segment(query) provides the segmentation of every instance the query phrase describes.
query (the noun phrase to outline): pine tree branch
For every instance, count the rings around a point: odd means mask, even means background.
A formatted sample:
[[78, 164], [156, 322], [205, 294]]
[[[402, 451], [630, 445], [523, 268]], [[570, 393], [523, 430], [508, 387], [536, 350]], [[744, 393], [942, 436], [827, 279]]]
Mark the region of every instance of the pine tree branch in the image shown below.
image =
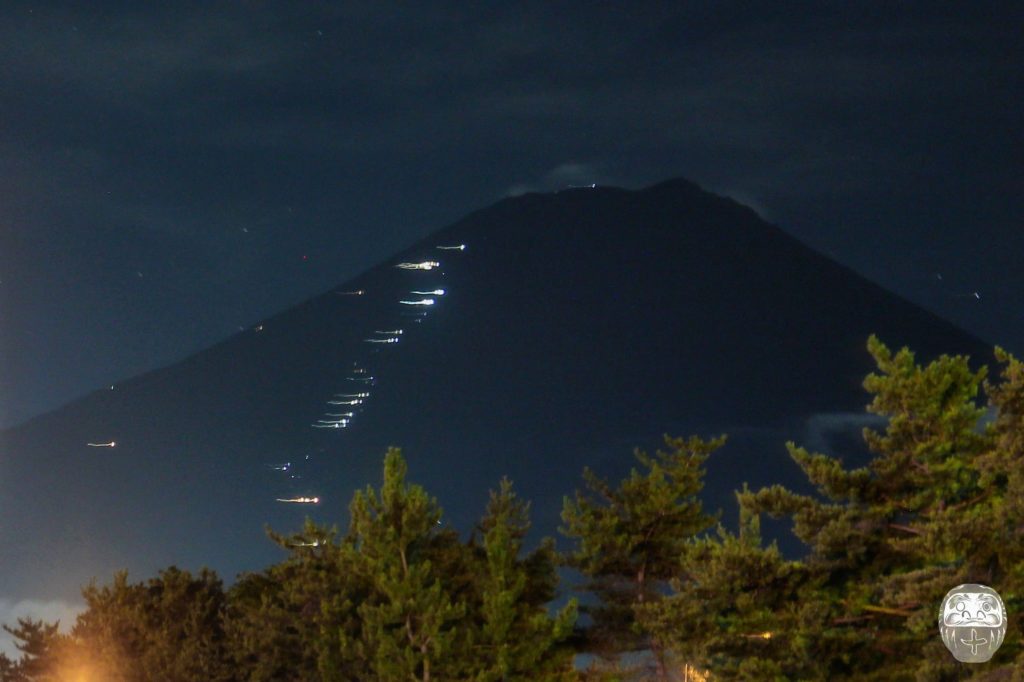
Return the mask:
[[988, 496], [992, 492], [992, 488], [988, 488], [975, 497], [957, 503], [947, 508], [949, 510], [953, 510], [972, 505]]
[[903, 617], [910, 617], [916, 614], [912, 611], [901, 609], [869, 605], [865, 605], [860, 608], [866, 611]]
[[832, 619], [831, 623], [834, 625], [841, 625], [850, 624], [858, 622], [874, 620], [875, 617], [871, 615], [866, 615], [862, 616], [851, 616], [839, 617]]

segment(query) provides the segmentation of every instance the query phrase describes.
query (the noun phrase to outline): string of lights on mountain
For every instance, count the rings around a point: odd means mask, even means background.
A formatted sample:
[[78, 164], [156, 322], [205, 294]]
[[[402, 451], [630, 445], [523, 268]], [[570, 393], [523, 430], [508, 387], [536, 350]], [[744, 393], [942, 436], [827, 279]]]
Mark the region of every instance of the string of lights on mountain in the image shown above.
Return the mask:
[[[426, 290], [410, 289], [407, 295], [414, 298], [398, 299], [395, 311], [395, 328], [367, 330], [364, 342], [370, 346], [365, 356], [353, 359], [345, 379], [348, 383], [326, 401], [327, 408], [321, 418], [310, 424], [311, 428], [346, 430], [369, 405], [373, 390], [379, 379], [373, 369], [373, 359], [381, 353], [391, 351], [398, 344], [412, 341], [415, 334], [409, 334], [403, 325], [422, 323], [447, 292], [439, 286], [429, 289], [445, 276], [441, 261], [424, 260], [417, 262], [400, 262], [393, 267], [406, 271], [417, 279], [424, 279], [424, 274], [428, 273]], [[305, 505], [321, 503], [321, 495], [313, 490], [315, 483], [304, 481], [304, 465], [313, 455], [307, 454], [293, 461], [270, 465], [271, 469], [284, 475], [291, 490], [304, 489], [306, 494], [277, 498], [276, 502]], [[337, 296], [356, 297], [373, 296], [373, 292], [360, 289], [352, 291], [336, 291]], [[466, 248], [465, 244], [450, 246], [436, 246], [438, 250], [463, 252]], [[409, 284], [421, 284], [410, 279]], [[258, 326], [256, 331], [262, 331], [262, 326]]]
[[[406, 273], [401, 283], [410, 286], [405, 296], [397, 300], [394, 311], [395, 328], [367, 330], [363, 340], [369, 347], [364, 355], [350, 360], [344, 385], [325, 402], [325, 411], [309, 427], [316, 429], [346, 430], [369, 405], [373, 391], [379, 380], [373, 368], [374, 360], [380, 353], [390, 351], [403, 342], [408, 343], [415, 337], [408, 325], [420, 324], [443, 299], [448, 291], [440, 285], [446, 273], [438, 260], [422, 260], [417, 262], [399, 262], [393, 267]], [[279, 504], [318, 505], [323, 497], [317, 489], [317, 482], [309, 480], [305, 472], [314, 455], [295, 453], [295, 457], [286, 461], [267, 464], [267, 468], [281, 476], [288, 494], [274, 499]], [[347, 305], [349, 298], [373, 297], [375, 292], [359, 289], [333, 292]], [[461, 254], [468, 247], [464, 244], [435, 246], [437, 250]], [[97, 448], [113, 448], [117, 446], [116, 438], [102, 443], [88, 442], [85, 446]], [[259, 334], [266, 330], [266, 323], [259, 323], [252, 328], [252, 333]]]

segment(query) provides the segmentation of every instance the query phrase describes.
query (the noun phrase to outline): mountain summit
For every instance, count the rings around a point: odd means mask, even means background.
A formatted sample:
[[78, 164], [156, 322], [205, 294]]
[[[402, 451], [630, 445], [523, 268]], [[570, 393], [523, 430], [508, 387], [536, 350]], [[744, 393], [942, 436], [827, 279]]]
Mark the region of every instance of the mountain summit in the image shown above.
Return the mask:
[[818, 447], [864, 422], [862, 379], [872, 366], [864, 345], [871, 332], [891, 346], [908, 345], [925, 358], [944, 352], [988, 357], [988, 348], [976, 339], [803, 245], [741, 205], [676, 179], [640, 191], [598, 187], [506, 199], [447, 227], [348, 282], [269, 319], [181, 363], [117, 384], [0, 434], [0, 596], [71, 596], [93, 576], [106, 581], [121, 566], [145, 575], [172, 562], [190, 568], [208, 564], [226, 577], [276, 561], [278, 550], [263, 536], [265, 523], [285, 532], [299, 526], [305, 514], [343, 527], [352, 490], [378, 481], [382, 454], [389, 444], [404, 447], [412, 477], [439, 498], [451, 523], [468, 530], [502, 475], [513, 478], [522, 497], [532, 499], [536, 527], [547, 534], [556, 528], [562, 496], [572, 491], [584, 466], [617, 476], [632, 464], [633, 446], [657, 447], [661, 434], [730, 434], [730, 443], [710, 462], [706, 502], [733, 515], [732, 491], [744, 482], [796, 484], [797, 474], [782, 445], [787, 438]]

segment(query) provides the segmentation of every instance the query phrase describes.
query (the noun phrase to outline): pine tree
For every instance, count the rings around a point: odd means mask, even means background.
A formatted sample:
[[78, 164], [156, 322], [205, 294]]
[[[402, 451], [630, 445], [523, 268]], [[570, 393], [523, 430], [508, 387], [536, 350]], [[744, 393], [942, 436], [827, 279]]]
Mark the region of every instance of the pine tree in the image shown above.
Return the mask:
[[466, 644], [465, 634], [456, 626], [465, 614], [465, 604], [448, 593], [430, 555], [439, 531], [441, 510], [419, 485], [406, 484], [407, 466], [398, 449], [390, 448], [385, 458], [384, 481], [379, 496], [371, 487], [357, 493], [350, 507], [352, 544], [348, 549], [354, 570], [371, 585], [368, 599], [357, 607], [363, 625], [358, 635], [339, 632], [342, 653], [365, 663], [368, 674], [363, 680], [409, 680], [456, 679], [465, 672], [458, 649]]
[[556, 557], [552, 541], [544, 541], [539, 549], [519, 557], [528, 527], [528, 506], [516, 497], [507, 481], [493, 496], [479, 528], [485, 542], [460, 542], [457, 532], [440, 524], [441, 508], [418, 486], [406, 483], [406, 466], [399, 451], [392, 448], [385, 457], [384, 483], [379, 493], [371, 488], [356, 494], [350, 506], [350, 530], [339, 540], [334, 532], [307, 521], [301, 532], [288, 536], [267, 532], [290, 556], [261, 573], [243, 576], [230, 593], [225, 626], [239, 674], [245, 680], [299, 680], [308, 681], [441, 679], [450, 680], [572, 680], [572, 650], [563, 643], [572, 627], [573, 603], [553, 617], [544, 608], [555, 596], [557, 584]]
[[17, 628], [3, 627], [17, 639], [22, 656], [16, 663], [4, 657], [0, 664], [0, 679], [4, 682], [68, 682], [86, 679], [108, 682], [210, 682], [235, 680], [228, 661], [221, 624], [225, 600], [220, 581], [212, 572], [204, 570], [195, 576], [171, 567], [145, 583], [129, 584], [126, 572], [117, 573], [112, 584], [101, 588], [94, 583], [83, 590], [86, 607], [67, 636], [58, 632], [58, 625], [20, 619]]
[[980, 495], [978, 461], [992, 443], [979, 424], [984, 411], [976, 401], [986, 370], [971, 371], [966, 357], [942, 356], [925, 367], [918, 366], [912, 352], [905, 348], [894, 354], [873, 336], [867, 344], [879, 370], [865, 378], [864, 387], [874, 396], [868, 410], [888, 419], [884, 432], [865, 429], [863, 438], [875, 457], [865, 466], [847, 471], [836, 458], [788, 445], [790, 454], [824, 499], [799, 495], [778, 486], [740, 496], [746, 510], [793, 518], [795, 534], [810, 548], [806, 563], [813, 589], [805, 589], [804, 601], [818, 601], [817, 610], [825, 616], [819, 632], [808, 636], [807, 645], [832, 677], [895, 679], [919, 674], [938, 678], [957, 674], [957, 667], [936, 635], [936, 612], [947, 589], [964, 582], [980, 581], [977, 558], [984, 554], [985, 532], [965, 531], [961, 520], [983, 513], [975, 505]]
[[30, 619], [19, 618], [15, 627], [3, 625], [3, 629], [14, 638], [16, 647], [21, 655], [17, 661], [11, 661], [5, 654], [0, 661], [0, 682], [41, 682], [54, 679], [58, 675], [60, 662], [58, 656], [63, 638], [59, 632], [59, 623], [47, 623]]
[[474, 682], [551, 681], [572, 679], [572, 651], [563, 644], [571, 633], [576, 617], [576, 601], [572, 600], [552, 618], [544, 606], [554, 595], [535, 589], [537, 573], [546, 584], [555, 581], [553, 544], [548, 540], [526, 560], [520, 558], [523, 541], [530, 527], [528, 505], [517, 497], [508, 479], [503, 479], [497, 492], [491, 491], [486, 514], [479, 525], [483, 533], [484, 564], [480, 584], [479, 615], [481, 620], [474, 642]]
[[[1020, 645], [1009, 638], [991, 663], [964, 671], [945, 649], [937, 633], [936, 620], [941, 599], [950, 588], [969, 581], [991, 585], [1003, 594], [1014, 624], [1021, 621], [1012, 613], [1024, 594], [1021, 577], [1024, 470], [1022, 466], [1024, 371], [1016, 360], [999, 350], [996, 355], [1005, 366], [999, 383], [984, 382], [996, 419], [986, 428], [977, 398], [987, 372], [971, 370], [965, 357], [943, 356], [921, 368], [907, 348], [893, 354], [873, 336], [868, 347], [879, 369], [864, 381], [873, 398], [869, 410], [888, 419], [884, 432], [865, 428], [864, 437], [874, 457], [864, 466], [847, 470], [839, 459], [788, 444], [790, 455], [817, 489], [817, 495], [801, 495], [780, 486], [737, 495], [747, 526], [761, 513], [793, 519], [793, 531], [808, 549], [801, 561], [785, 562], [757, 542], [743, 543], [727, 536], [683, 552], [676, 594], [643, 615], [652, 630], [667, 632], [697, 622], [687, 641], [677, 637], [672, 644], [696, 655], [722, 679], [959, 679], [966, 673], [981, 679], [1020, 662]], [[700, 622], [691, 605], [705, 603], [714, 616]], [[720, 562], [732, 552], [734, 572], [722, 570]], [[751, 649], [760, 630], [771, 634]]]
[[940, 676], [953, 674], [955, 666], [935, 634], [936, 611], [945, 592], [975, 574], [970, 564], [980, 537], [955, 533], [953, 526], [979, 493], [976, 460], [990, 446], [978, 423], [984, 411], [975, 403], [986, 370], [971, 371], [966, 357], [943, 356], [921, 368], [908, 348], [893, 354], [874, 336], [867, 345], [880, 371], [865, 378], [864, 387], [874, 396], [868, 410], [888, 419], [884, 433], [865, 428], [864, 439], [875, 456], [866, 466], [847, 471], [837, 459], [788, 445], [791, 455], [826, 500], [793, 494], [777, 486], [742, 497], [741, 503], [752, 511], [793, 517], [795, 534], [810, 548], [808, 567], [826, 587], [843, 581], [823, 605], [839, 628], [825, 628], [816, 639], [822, 659], [836, 649], [833, 639], [843, 643], [842, 653], [855, 657], [853, 666], [836, 659], [834, 671], [859, 677], [869, 673], [885, 677], [908, 676], [925, 668]]
[[606, 658], [613, 659], [626, 652], [649, 649], [655, 658], [659, 679], [668, 679], [665, 643], [638, 628], [635, 615], [637, 609], [661, 597], [678, 568], [678, 559], [688, 539], [713, 526], [714, 518], [704, 513], [698, 495], [703, 485], [703, 465], [710, 454], [724, 444], [724, 437], [705, 441], [697, 437], [687, 439], [666, 437], [667, 452], [659, 451], [653, 457], [638, 450], [635, 455], [644, 472], [635, 469], [615, 488], [588, 469], [583, 472], [587, 492], [576, 491], [575, 499], [565, 498], [562, 515], [564, 535], [576, 540], [576, 549], [568, 556], [567, 564], [581, 572], [587, 579], [584, 589], [598, 597], [599, 604], [584, 609], [594, 622], [588, 631], [589, 647]]
[[671, 580], [672, 594], [661, 600], [647, 603], [638, 609], [638, 620], [644, 630], [652, 633], [674, 652], [677, 658], [698, 670], [714, 669], [714, 679], [773, 680], [820, 678], [821, 674], [819, 663], [801, 649], [801, 637], [781, 637], [780, 633], [809, 632], [820, 626], [821, 615], [815, 612], [816, 604], [803, 598], [808, 585], [806, 570], [800, 562], [785, 560], [774, 543], [767, 547], [762, 544], [759, 518], [741, 509], [738, 534], [732, 534], [720, 525], [716, 536], [693, 539], [681, 551], [678, 575]]
[[16, 663], [4, 653], [0, 652], [0, 682], [20, 682], [21, 679], [18, 675]]
[[301, 531], [287, 536], [267, 530], [269, 538], [288, 553], [287, 558], [263, 571], [242, 576], [231, 589], [225, 625], [234, 662], [242, 678], [254, 682], [333, 680], [355, 679], [358, 671], [337, 654], [338, 631], [358, 632], [357, 605], [368, 592], [365, 582], [358, 579], [345, 563], [344, 555], [335, 530], [320, 526], [307, 519]]
[[[974, 550], [974, 565], [983, 569], [980, 582], [991, 585], [999, 591], [1007, 608], [1009, 618], [1008, 631], [1015, 634], [1024, 631], [1024, 363], [997, 346], [994, 356], [1001, 365], [998, 382], [985, 381], [985, 391], [996, 414], [987, 429], [992, 443], [989, 450], [976, 461], [982, 498], [973, 501], [968, 511], [954, 520], [959, 522], [958, 534], [962, 535], [984, 529], [988, 535], [985, 553], [975, 543]], [[999, 652], [999, 660], [1006, 662], [998, 669], [1000, 673], [1016, 675], [1017, 680], [1024, 679], [1024, 646], [1019, 635], [1008, 635]]]
[[[757, 599], [740, 607], [738, 597], [715, 607], [715, 622], [697, 629], [689, 646], [702, 648], [718, 677], [752, 678], [775, 675], [805, 679], [951, 679], [963, 673], [937, 636], [936, 617], [941, 599], [950, 588], [963, 583], [984, 583], [1019, 600], [1020, 543], [1016, 543], [1024, 518], [1007, 493], [1021, 481], [1020, 444], [1022, 376], [1020, 365], [1006, 354], [1000, 355], [1008, 366], [999, 385], [986, 384], [997, 418], [988, 429], [982, 427], [983, 410], [976, 401], [986, 370], [971, 371], [968, 357], [943, 355], [924, 368], [915, 364], [913, 354], [905, 348], [894, 354], [874, 336], [867, 345], [880, 371], [865, 378], [864, 387], [873, 395], [868, 411], [888, 418], [885, 431], [864, 430], [864, 439], [874, 457], [864, 466], [848, 470], [838, 458], [812, 453], [788, 442], [789, 453], [817, 489], [817, 496], [799, 495], [779, 485], [738, 494], [741, 512], [748, 521], [760, 513], [793, 519], [795, 535], [809, 548], [805, 559], [786, 565], [756, 545], [742, 546], [728, 540], [704, 548], [720, 555], [732, 545], [749, 566], [732, 581], [707, 573], [714, 561], [699, 565], [700, 554], [684, 553], [680, 570], [698, 573], [670, 602], [681, 610], [648, 613], [660, 630], [683, 624], [685, 598], [706, 591], [756, 596], [776, 605], [774, 619], [766, 619]], [[763, 628], [772, 636], [745, 657], [738, 634], [755, 634]], [[1019, 654], [1016, 644], [999, 650], [994, 667]]]
[[111, 586], [97, 587], [94, 583], [83, 590], [87, 608], [79, 617], [69, 636], [76, 651], [85, 653], [105, 669], [104, 677], [143, 682], [231, 681], [235, 679], [229, 659], [222, 625], [226, 601], [221, 581], [212, 571], [205, 569], [194, 575], [171, 566], [144, 583], [129, 584], [126, 572], [117, 573]]

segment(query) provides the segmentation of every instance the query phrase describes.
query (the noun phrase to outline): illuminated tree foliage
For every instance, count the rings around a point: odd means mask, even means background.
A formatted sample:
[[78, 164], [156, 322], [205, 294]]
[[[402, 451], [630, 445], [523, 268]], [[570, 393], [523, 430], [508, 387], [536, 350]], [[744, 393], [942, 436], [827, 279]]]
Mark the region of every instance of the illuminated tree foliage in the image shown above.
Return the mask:
[[441, 509], [419, 486], [405, 483], [406, 465], [398, 450], [390, 450], [385, 459], [384, 483], [378, 496], [371, 488], [357, 494], [352, 503], [350, 539], [344, 550], [350, 569], [370, 587], [356, 609], [360, 625], [357, 631], [338, 631], [338, 659], [360, 662], [360, 679], [373, 680], [563, 680], [571, 669], [571, 653], [560, 644], [570, 635], [575, 618], [575, 603], [571, 603], [552, 618], [544, 605], [555, 597], [554, 549], [548, 540], [536, 552], [520, 558], [523, 538], [529, 527], [527, 508], [514, 495], [507, 480], [492, 497], [482, 524], [483, 545], [459, 543], [457, 533], [440, 525]]
[[[789, 453], [817, 490], [817, 495], [801, 495], [780, 486], [740, 492], [741, 534], [694, 542], [682, 554], [672, 596], [641, 611], [642, 626], [666, 639], [691, 660], [713, 669], [719, 679], [967, 679], [997, 679], [1024, 665], [1018, 637], [1009, 636], [991, 663], [965, 667], [957, 664], [941, 643], [936, 624], [940, 602], [948, 589], [965, 582], [987, 583], [1001, 593], [1010, 614], [1010, 632], [1020, 632], [1024, 563], [1023, 445], [1024, 371], [1019, 362], [1001, 350], [996, 355], [1003, 367], [999, 382], [985, 383], [985, 370], [971, 371], [966, 358], [943, 356], [922, 368], [908, 349], [894, 354], [873, 336], [867, 345], [879, 369], [863, 383], [873, 398], [868, 410], [888, 419], [885, 431], [865, 429], [864, 438], [874, 457], [864, 466], [847, 470], [838, 459], [789, 444]], [[792, 519], [794, 534], [808, 547], [801, 561], [785, 561], [774, 546], [764, 547], [756, 531], [759, 513]], [[984, 385], [995, 418], [987, 426], [977, 396]]]
[[344, 538], [308, 522], [302, 532], [289, 537], [270, 534], [291, 556], [263, 573], [244, 576], [230, 592], [227, 630], [242, 680], [471, 680], [562, 679], [571, 669], [572, 652], [562, 643], [570, 634], [575, 615], [572, 604], [552, 618], [544, 606], [554, 598], [557, 584], [553, 546], [546, 540], [536, 552], [520, 557], [523, 537], [529, 526], [527, 510], [506, 481], [493, 497], [481, 524], [485, 546], [460, 541], [457, 532], [440, 524], [442, 511], [420, 486], [406, 482], [407, 466], [398, 449], [389, 450], [385, 458], [383, 486], [358, 492], [350, 505], [351, 526]]
[[441, 508], [421, 487], [405, 483], [407, 465], [397, 450], [391, 449], [385, 458], [384, 481], [379, 495], [371, 488], [357, 493], [351, 505], [351, 544], [347, 547], [348, 561], [355, 573], [369, 584], [370, 591], [357, 607], [361, 626], [358, 633], [338, 632], [342, 655], [360, 661], [364, 667], [364, 679], [382, 680], [403, 679], [429, 680], [450, 678], [459, 673], [460, 657], [455, 652], [465, 650], [467, 633], [457, 626], [466, 614], [465, 600], [447, 584], [444, 568], [437, 561], [440, 545], [457, 540], [440, 529]]
[[332, 644], [337, 630], [356, 631], [355, 606], [368, 591], [367, 585], [346, 568], [336, 530], [320, 527], [307, 519], [302, 530], [289, 536], [283, 536], [268, 530], [270, 538], [290, 554], [286, 559], [261, 573], [243, 575], [229, 591], [225, 627], [233, 660], [240, 678], [254, 682], [285, 682], [324, 679], [353, 679], [351, 666], [333, 656]]
[[171, 566], [146, 583], [130, 584], [125, 572], [117, 573], [111, 586], [90, 585], [82, 591], [87, 606], [68, 635], [58, 634], [56, 623], [48, 625], [31, 621], [19, 621], [19, 627], [7, 630], [15, 637], [22, 656], [16, 664], [5, 660], [0, 667], [3, 682], [26, 682], [96, 680], [108, 682], [173, 682], [197, 680], [224, 681], [236, 679], [231, 672], [221, 625], [225, 599], [220, 581], [212, 572], [205, 570], [194, 576]]
[[222, 627], [222, 618], [226, 603], [221, 581], [212, 571], [204, 569], [197, 575], [171, 567], [145, 583], [129, 584], [126, 573], [119, 573], [111, 586], [90, 585], [83, 592], [87, 608], [71, 631], [71, 643], [78, 645], [100, 664], [120, 673], [119, 678], [149, 682], [203, 679], [214, 681], [233, 679]]
[[358, 492], [350, 505], [351, 523], [346, 536], [308, 521], [300, 532], [286, 537], [269, 531], [270, 538], [289, 553], [286, 559], [262, 572], [243, 575], [226, 594], [214, 573], [204, 570], [197, 577], [172, 567], [146, 583], [132, 584], [119, 572], [110, 586], [89, 585], [83, 592], [87, 607], [69, 634], [59, 634], [57, 625], [25, 620], [9, 630], [23, 655], [16, 662], [0, 654], [0, 682], [24, 682], [102, 680], [106, 682], [309, 681], [471, 680], [475, 682], [573, 679], [573, 651], [567, 643], [575, 622], [575, 600], [552, 615], [546, 605], [557, 597], [556, 553], [550, 539], [530, 553], [523, 554], [523, 542], [529, 527], [528, 506], [517, 498], [508, 480], [494, 493], [478, 529], [483, 539], [461, 542], [457, 532], [442, 525], [439, 505], [419, 486], [406, 482], [406, 462], [394, 448], [385, 457], [383, 486]]
[[550, 681], [574, 679], [571, 673], [573, 652], [564, 644], [571, 634], [576, 620], [577, 603], [573, 599], [551, 619], [545, 607], [556, 596], [555, 563], [556, 557], [553, 544], [549, 539], [524, 559], [520, 559], [523, 541], [529, 529], [528, 505], [517, 497], [509, 480], [503, 478], [499, 490], [491, 492], [486, 514], [479, 525], [483, 535], [482, 556], [477, 556], [479, 576], [479, 624], [471, 630], [476, 634], [472, 644], [476, 652], [472, 681], [477, 682], [495, 682], [537, 680]]
[[58, 633], [59, 623], [47, 624], [40, 621], [19, 618], [16, 627], [3, 625], [3, 629], [14, 638], [16, 648], [22, 654], [17, 663], [9, 659], [6, 655], [0, 654], [0, 679], [4, 682], [30, 682], [52, 679], [57, 672], [56, 667], [57, 654], [64, 643], [64, 638]]
[[679, 557], [690, 538], [714, 525], [714, 518], [704, 513], [698, 495], [703, 485], [704, 463], [709, 455], [725, 443], [724, 437], [706, 441], [696, 438], [666, 438], [667, 451], [658, 451], [653, 457], [639, 450], [635, 454], [643, 470], [633, 469], [628, 477], [615, 488], [588, 469], [583, 472], [586, 491], [577, 491], [574, 499], [566, 498], [562, 514], [564, 535], [576, 540], [576, 548], [567, 558], [567, 563], [588, 579], [582, 588], [598, 598], [598, 604], [583, 609], [593, 619], [587, 633], [588, 647], [607, 659], [615, 659], [622, 653], [648, 649], [653, 653], [659, 679], [668, 679], [664, 635], [639, 629], [634, 621], [637, 607], [660, 600], [669, 580], [677, 575]]

